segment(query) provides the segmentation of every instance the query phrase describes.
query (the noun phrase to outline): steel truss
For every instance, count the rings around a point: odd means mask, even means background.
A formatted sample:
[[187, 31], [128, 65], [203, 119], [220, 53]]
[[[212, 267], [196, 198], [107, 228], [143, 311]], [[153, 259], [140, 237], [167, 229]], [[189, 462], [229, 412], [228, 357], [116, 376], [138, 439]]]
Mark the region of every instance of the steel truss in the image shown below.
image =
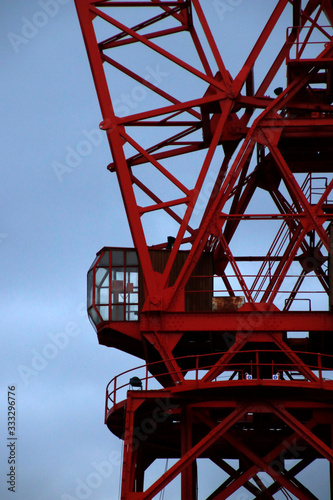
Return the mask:
[[[320, 367], [311, 365], [308, 357], [312, 352], [333, 354], [331, 302], [332, 279], [328, 270], [333, 246], [330, 228], [333, 211], [333, 140], [333, 43], [333, 0], [277, 0], [244, 64], [234, 78], [224, 65], [224, 45], [218, 46], [203, 11], [208, 7], [198, 0], [105, 1], [75, 0], [76, 6], [103, 117], [100, 127], [106, 132], [113, 159], [107, 169], [116, 173], [142, 273], [145, 299], [137, 322], [102, 321], [96, 328], [100, 343], [135, 354], [145, 360], [163, 389], [156, 391], [127, 392], [125, 423], [119, 424], [119, 413], [124, 412], [124, 404], [118, 403], [108, 410], [106, 420], [112, 432], [124, 437], [124, 456], [121, 499], [151, 499], [181, 473], [181, 499], [197, 499], [196, 459], [207, 457], [230, 476], [213, 491], [206, 500], [226, 498], [243, 486], [256, 498], [272, 498], [282, 488], [301, 499], [317, 499], [295, 476], [319, 457], [333, 463], [331, 382], [319, 377]], [[277, 365], [286, 356], [289, 377], [263, 390], [272, 373], [263, 367], [250, 379], [243, 378], [217, 384], [216, 377], [234, 370], [236, 356], [238, 365], [249, 366], [245, 352], [254, 349], [262, 354], [271, 350]], [[187, 286], [195, 277], [202, 254], [211, 254], [214, 270], [214, 297], [222, 297], [221, 310], [186, 310], [188, 294], [200, 291]], [[170, 417], [134, 447], [136, 427], [156, 409], [152, 403], [156, 398], [171, 401]], [[144, 488], [145, 471], [157, 457], [178, 459], [151, 487]], [[169, 252], [165, 267], [157, 270], [151, 257], [151, 249]], [[200, 365], [199, 354], [211, 354], [213, 362], [208, 370]], [[272, 54], [262, 77], [259, 70], [265, 48]], [[274, 482], [266, 488], [257, 474], [263, 470]], [[186, 377], [187, 372], [199, 367], [197, 385]], [[240, 296], [244, 299], [242, 307], [225, 308]], [[160, 230], [164, 228], [174, 236], [171, 246]], [[300, 461], [287, 471], [284, 461], [293, 458]], [[226, 460], [237, 457], [240, 467], [234, 470]], [[178, 270], [178, 258], [182, 249], [188, 253]], [[168, 446], [164, 443], [173, 429], [176, 436]], [[115, 74], [124, 88], [114, 88]], [[262, 436], [262, 427], [266, 421], [268, 427]], [[180, 362], [190, 353], [194, 357]], [[150, 363], [162, 362], [163, 368]], [[299, 455], [292, 454], [294, 444]], [[295, 333], [303, 332], [302, 340]]]
[[[223, 395], [222, 401], [217, 391], [208, 401], [198, 389], [191, 391], [131, 391], [128, 395], [126, 403], [126, 421], [124, 437], [124, 451], [122, 493], [123, 498], [148, 500], [156, 497], [177, 475], [181, 475], [181, 498], [197, 498], [197, 460], [203, 458], [212, 461], [225, 473], [216, 474], [224, 479], [207, 498], [212, 499], [226, 499], [243, 486], [256, 498], [271, 498], [283, 487], [299, 499], [306, 500], [318, 498], [295, 477], [318, 457], [333, 461], [333, 452], [330, 444], [326, 444], [331, 433], [333, 409], [331, 404], [314, 402], [309, 406], [309, 402], [298, 397], [296, 402], [285, 398], [276, 400], [269, 397], [270, 401], [266, 402], [267, 392], [255, 390], [249, 384], [247, 397], [233, 389], [233, 397]], [[153, 461], [161, 456], [176, 459], [174, 464], [143, 492], [145, 471]], [[274, 481], [269, 485], [258, 477], [258, 473], [263, 471]], [[239, 458], [239, 468], [235, 469], [225, 460]], [[287, 470], [285, 465], [288, 459], [298, 461], [293, 467]], [[157, 415], [157, 423], [148, 416]], [[167, 414], [163, 413], [162, 407], [167, 407]], [[271, 436], [273, 427], [276, 437]], [[312, 415], [304, 420], [305, 414]]]

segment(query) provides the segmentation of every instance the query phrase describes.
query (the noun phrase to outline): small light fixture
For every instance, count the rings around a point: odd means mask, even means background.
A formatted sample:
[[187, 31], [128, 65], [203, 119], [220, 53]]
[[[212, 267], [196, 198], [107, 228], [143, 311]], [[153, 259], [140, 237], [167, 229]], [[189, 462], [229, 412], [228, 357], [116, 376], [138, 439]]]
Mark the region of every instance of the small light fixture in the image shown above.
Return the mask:
[[142, 382], [140, 378], [136, 376], [135, 376], [131, 378], [130, 379], [129, 383], [130, 387], [135, 388], [135, 387], [138, 388], [142, 389]]
[[168, 236], [167, 239], [167, 245], [166, 249], [169, 250], [171, 250], [175, 241], [175, 237], [171, 236]]

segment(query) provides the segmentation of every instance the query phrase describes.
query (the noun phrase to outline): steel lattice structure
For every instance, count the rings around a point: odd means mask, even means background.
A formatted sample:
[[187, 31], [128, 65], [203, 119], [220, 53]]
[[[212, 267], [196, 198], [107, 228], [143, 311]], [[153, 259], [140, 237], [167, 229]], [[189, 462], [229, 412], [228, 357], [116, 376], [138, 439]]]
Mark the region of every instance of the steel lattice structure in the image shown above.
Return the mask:
[[[88, 273], [88, 311], [101, 343], [131, 353], [145, 361], [145, 375], [131, 378], [131, 386], [124, 400], [119, 401], [120, 377], [114, 378], [107, 388], [105, 420], [111, 431], [124, 439], [121, 500], [152, 500], [179, 475], [181, 479], [177, 499], [196, 500], [202, 491], [197, 470], [200, 459], [212, 462], [221, 470], [221, 482], [210, 490], [206, 500], [223, 500], [243, 487], [256, 499], [274, 498], [281, 489], [302, 500], [318, 498], [296, 476], [317, 459], [328, 462], [331, 476], [333, 459], [333, 354], [332, 279], [329, 273], [333, 241], [329, 231], [333, 212], [333, 72], [333, 0], [277, 0], [271, 4], [268, 18], [239, 72], [233, 77], [225, 65], [227, 48], [216, 43], [203, 11], [212, 3], [197, 0], [103, 1], [75, 0], [76, 6], [103, 117], [100, 127], [106, 132], [113, 158], [108, 168], [117, 175], [135, 249], [102, 248]], [[145, 485], [145, 472], [159, 458], [174, 459], [174, 463], [150, 486]], [[271, 479], [267, 484], [258, 474], [262, 471]], [[238, 460], [238, 468], [231, 467], [230, 460]], [[297, 461], [288, 469], [288, 460]]]

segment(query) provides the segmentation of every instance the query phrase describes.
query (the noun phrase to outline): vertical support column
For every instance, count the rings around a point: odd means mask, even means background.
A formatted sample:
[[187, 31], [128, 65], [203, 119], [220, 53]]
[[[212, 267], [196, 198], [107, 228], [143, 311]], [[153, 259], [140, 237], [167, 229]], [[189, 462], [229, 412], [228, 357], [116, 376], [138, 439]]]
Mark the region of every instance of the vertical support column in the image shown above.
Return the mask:
[[301, 0], [294, 0], [293, 5], [293, 26], [296, 27], [300, 27], [301, 23]]
[[332, 311], [333, 309], [333, 224], [331, 223], [329, 227], [329, 260], [328, 264], [329, 278], [329, 310]]
[[144, 463], [144, 459], [142, 451], [142, 447], [139, 447], [137, 454], [136, 461], [135, 473], [134, 490], [136, 492], [143, 492], [144, 484], [144, 476], [145, 470]]
[[[333, 464], [330, 460], [329, 464], [329, 468], [330, 474], [329, 473], [330, 487], [330, 500], [333, 500]], [[333, 425], [332, 423], [330, 427], [331, 435], [331, 447], [333, 450]]]
[[121, 500], [126, 500], [129, 496], [130, 491], [133, 491], [131, 480], [132, 454], [133, 456], [133, 434], [134, 416], [134, 412], [132, 408], [132, 399], [130, 395], [127, 397], [126, 414], [125, 424], [124, 441], [123, 463], [122, 476]]
[[[197, 500], [197, 465], [195, 459], [181, 474], [181, 498], [185, 500]], [[183, 457], [192, 447], [192, 422], [193, 424], [192, 407], [187, 406], [182, 409], [181, 418], [181, 456]]]
[[133, 439], [134, 422], [135, 412], [137, 408], [142, 404], [142, 400], [138, 399], [133, 400], [130, 391], [127, 396], [125, 425], [124, 436], [123, 468], [122, 475], [121, 500], [128, 500], [134, 491], [135, 478], [136, 472], [136, 466], [138, 451], [138, 447]]

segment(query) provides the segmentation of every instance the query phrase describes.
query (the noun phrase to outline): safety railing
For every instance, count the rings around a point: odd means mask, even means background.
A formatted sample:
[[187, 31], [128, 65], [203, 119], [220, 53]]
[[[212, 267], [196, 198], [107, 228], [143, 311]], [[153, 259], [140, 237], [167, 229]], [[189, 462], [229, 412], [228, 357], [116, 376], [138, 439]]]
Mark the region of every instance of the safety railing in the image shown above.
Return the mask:
[[[324, 267], [325, 274], [327, 271], [327, 265], [328, 257], [318, 252], [314, 252], [313, 256], [309, 253], [295, 259], [299, 265], [310, 269], [302, 274], [286, 273], [283, 283], [276, 292], [276, 297], [273, 302], [281, 309], [288, 302], [288, 311], [293, 304], [293, 310], [322, 310], [328, 310], [328, 287], [324, 288], [318, 280], [317, 274], [311, 271], [320, 265]], [[213, 303], [215, 298], [225, 298], [221, 303], [221, 308], [212, 308], [213, 311], [222, 311], [230, 309], [231, 302], [236, 298], [244, 297], [245, 293], [235, 274], [226, 272], [223, 276], [231, 286], [228, 288], [219, 286], [219, 281], [221, 277], [215, 275], [214, 289], [198, 290], [185, 290], [185, 297], [194, 297], [197, 295], [211, 294]], [[242, 273], [242, 277], [255, 303], [262, 300], [264, 280], [269, 282], [273, 282], [280, 277], [280, 273], [276, 272], [275, 265], [281, 261], [278, 257], [274, 256], [264, 261], [264, 264], [268, 266], [268, 272], [261, 274], [263, 270], [263, 265], [257, 274]], [[295, 287], [301, 276], [302, 280], [301, 287], [299, 285], [295, 293]], [[239, 302], [234, 309], [235, 311], [243, 304]], [[192, 277], [203, 279], [207, 277], [201, 275]], [[260, 277], [263, 283], [258, 283]], [[252, 286], [257, 283], [257, 287]]]
[[293, 26], [287, 28], [287, 44], [289, 47], [289, 51], [287, 60], [300, 60], [301, 58], [305, 59], [315, 59], [330, 43], [332, 32], [332, 26], [320, 26], [316, 24], [314, 24], [307, 26]]
[[[325, 192], [328, 186], [328, 177], [324, 176], [320, 176], [314, 175], [311, 171], [306, 177], [303, 185], [302, 190], [305, 196], [308, 200], [310, 204], [316, 204]], [[324, 204], [332, 204], [333, 200], [329, 198], [324, 199]]]
[[[272, 380], [287, 385], [291, 382], [311, 382], [321, 387], [325, 381], [333, 381], [333, 355], [300, 351], [274, 350], [248, 350], [236, 352], [233, 359], [219, 367], [219, 375], [209, 382], [221, 384], [225, 382], [239, 384], [246, 383], [250, 380]], [[128, 390], [163, 390], [164, 388], [155, 377], [161, 378], [174, 375], [178, 375], [180, 385], [195, 381], [199, 382], [223, 355], [223, 352], [192, 356], [186, 356], [176, 359], [179, 369], [172, 371], [161, 371], [159, 367], [165, 370], [165, 362], [160, 361], [143, 365], [127, 370], [116, 376], [109, 382], [106, 389], [105, 419], [111, 408], [124, 399]], [[207, 361], [213, 357], [215, 358], [215, 363]], [[159, 373], [152, 376], [152, 372]], [[267, 361], [268, 357], [272, 360]]]

